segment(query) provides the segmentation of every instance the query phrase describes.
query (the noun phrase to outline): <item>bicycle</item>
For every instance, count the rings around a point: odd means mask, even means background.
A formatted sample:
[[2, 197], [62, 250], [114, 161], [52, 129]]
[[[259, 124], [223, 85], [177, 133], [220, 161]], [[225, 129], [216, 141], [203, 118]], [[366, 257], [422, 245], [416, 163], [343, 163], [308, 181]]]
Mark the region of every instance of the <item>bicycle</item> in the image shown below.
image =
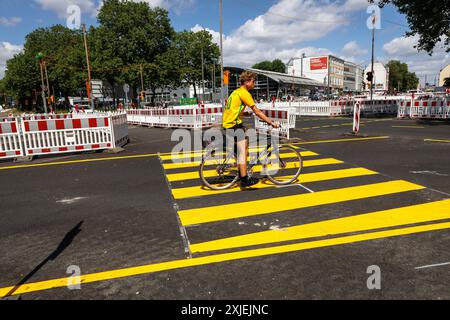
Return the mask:
[[[296, 181], [303, 169], [303, 160], [301, 154], [294, 148], [288, 145], [272, 144], [272, 129], [269, 132], [267, 144], [260, 154], [252, 159], [248, 164], [247, 171], [250, 178], [255, 172], [260, 171], [262, 180], [266, 178], [276, 185], [282, 186], [289, 185]], [[199, 174], [203, 185], [212, 190], [224, 190], [229, 189], [236, 185], [239, 179], [239, 169], [237, 163], [237, 149], [234, 143], [234, 150], [227, 149], [224, 142], [222, 148], [216, 145], [215, 141], [211, 141], [204, 150], [202, 159], [199, 170]]]

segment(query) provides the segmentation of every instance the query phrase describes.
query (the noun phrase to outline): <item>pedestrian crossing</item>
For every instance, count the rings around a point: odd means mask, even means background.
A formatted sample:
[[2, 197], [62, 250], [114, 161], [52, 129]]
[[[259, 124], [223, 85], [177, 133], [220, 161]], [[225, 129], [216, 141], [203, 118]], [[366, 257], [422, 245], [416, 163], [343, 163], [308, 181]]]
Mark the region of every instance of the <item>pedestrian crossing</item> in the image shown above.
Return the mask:
[[[428, 230], [437, 230], [450, 228], [448, 223], [441, 223], [432, 228], [426, 228], [425, 224], [450, 219], [450, 200], [436, 195], [432, 200], [428, 197], [422, 196], [420, 192], [426, 192], [426, 187], [408, 181], [392, 179], [372, 170], [347, 164], [343, 161], [296, 147], [302, 153], [304, 169], [297, 181], [290, 187], [279, 187], [265, 179], [248, 190], [241, 190], [239, 185], [227, 190], [216, 191], [203, 187], [199, 177], [200, 153], [164, 155], [160, 157], [176, 206], [180, 224], [186, 231], [190, 254], [195, 255], [208, 255], [217, 253], [230, 252], [305, 243], [309, 241], [330, 240], [334, 237], [361, 235], [367, 234], [367, 240], [372, 233], [405, 235]], [[261, 166], [254, 166], [255, 172], [261, 172]], [[370, 203], [370, 206], [360, 206], [364, 202]], [[416, 199], [401, 202], [397, 199]], [[312, 212], [315, 220], [309, 222]], [[215, 173], [211, 168], [210, 175]]]

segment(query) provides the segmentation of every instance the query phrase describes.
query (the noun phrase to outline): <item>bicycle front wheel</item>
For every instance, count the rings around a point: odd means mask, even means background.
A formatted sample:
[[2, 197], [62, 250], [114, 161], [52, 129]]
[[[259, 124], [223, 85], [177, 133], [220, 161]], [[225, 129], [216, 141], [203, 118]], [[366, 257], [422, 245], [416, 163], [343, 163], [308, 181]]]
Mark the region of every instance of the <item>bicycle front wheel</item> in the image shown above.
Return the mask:
[[294, 183], [298, 178], [302, 171], [303, 167], [303, 160], [301, 154], [295, 148], [288, 146], [280, 146], [271, 151], [267, 164], [263, 166], [264, 173], [267, 178], [272, 182], [277, 185], [288, 185]]
[[236, 156], [233, 154], [226, 154], [218, 153], [214, 150], [209, 150], [204, 156], [201, 163], [199, 171], [200, 178], [204, 186], [205, 186], [213, 190], [223, 190], [228, 189], [235, 185], [239, 178], [239, 174]]

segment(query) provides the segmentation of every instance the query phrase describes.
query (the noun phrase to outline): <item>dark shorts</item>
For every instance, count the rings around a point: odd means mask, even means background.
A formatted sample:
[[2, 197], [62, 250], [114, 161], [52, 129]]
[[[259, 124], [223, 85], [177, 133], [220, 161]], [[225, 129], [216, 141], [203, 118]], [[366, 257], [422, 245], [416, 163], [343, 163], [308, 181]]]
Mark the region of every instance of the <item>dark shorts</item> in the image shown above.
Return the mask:
[[247, 129], [242, 123], [232, 127], [234, 128], [226, 129], [222, 128], [224, 135], [227, 139], [234, 139], [235, 143], [238, 142], [242, 141], [246, 139], [246, 133]]

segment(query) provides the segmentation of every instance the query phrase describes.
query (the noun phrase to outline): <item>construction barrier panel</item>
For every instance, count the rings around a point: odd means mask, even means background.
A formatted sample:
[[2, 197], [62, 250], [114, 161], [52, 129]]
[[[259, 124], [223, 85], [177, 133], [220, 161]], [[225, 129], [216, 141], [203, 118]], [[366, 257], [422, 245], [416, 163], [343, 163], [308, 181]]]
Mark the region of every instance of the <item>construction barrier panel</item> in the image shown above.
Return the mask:
[[358, 104], [359, 102], [361, 106], [361, 113], [366, 114], [397, 114], [398, 112], [398, 104], [397, 100], [372, 100], [374, 101], [366, 100], [357, 100]]
[[269, 125], [254, 115], [255, 123], [255, 127], [256, 131], [260, 133], [267, 134], [271, 129], [273, 134], [277, 134], [281, 138], [290, 139], [290, 129], [295, 128], [295, 111], [291, 109], [283, 110], [274, 110], [260, 109], [268, 118], [275, 122], [279, 123], [282, 127], [279, 129], [274, 129]]
[[113, 142], [109, 117], [100, 117], [98, 118], [82, 119], [63, 119], [55, 120], [51, 119], [45, 120], [26, 120], [22, 121], [22, 129], [24, 142], [25, 156], [61, 153], [93, 150], [113, 148]]
[[215, 107], [211, 108], [161, 108], [127, 110], [127, 119], [129, 124], [156, 127], [181, 128], [187, 128], [191, 129], [206, 128], [221, 124], [222, 120], [222, 108], [216, 105]]
[[0, 121], [0, 159], [14, 158], [18, 157], [23, 156], [23, 152], [20, 132], [19, 129], [19, 123], [17, 119], [11, 118], [7, 118], [9, 119]]
[[126, 113], [117, 113], [119, 114], [114, 114], [110, 116], [112, 128], [113, 140], [112, 138], [114, 148], [121, 147], [127, 143], [129, 142], [129, 135], [128, 128], [127, 117]]

